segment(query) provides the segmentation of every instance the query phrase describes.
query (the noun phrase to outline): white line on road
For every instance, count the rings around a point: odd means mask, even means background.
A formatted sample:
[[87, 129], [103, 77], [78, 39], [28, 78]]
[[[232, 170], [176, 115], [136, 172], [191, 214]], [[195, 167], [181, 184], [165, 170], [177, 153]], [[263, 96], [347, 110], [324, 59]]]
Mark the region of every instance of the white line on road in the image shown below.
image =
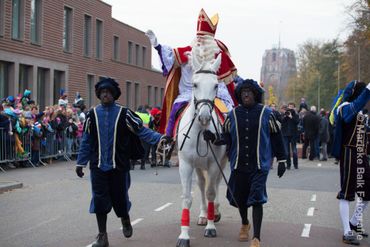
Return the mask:
[[139, 218], [131, 222], [132, 227], [134, 225], [135, 225], [143, 220], [143, 218]]
[[19, 235], [27, 233], [31, 231], [33, 231], [38, 228], [48, 224], [54, 221], [55, 221], [59, 220], [60, 216], [57, 216], [59, 217], [49, 219], [45, 221], [39, 222], [39, 223], [34, 225], [31, 227], [25, 229], [18, 232], [16, 232], [12, 235], [6, 237], [4, 240], [8, 240], [14, 238], [15, 238]]
[[310, 233], [311, 224], [305, 224], [302, 232], [301, 237], [304, 237], [308, 238]]
[[318, 163], [317, 166], [320, 167], [323, 165], [320, 163]]
[[310, 201], [314, 202], [314, 200], [315, 202], [317, 197], [316, 194], [313, 194]]
[[308, 209], [307, 216], [313, 216], [314, 214], [314, 212], [315, 208], [313, 207], [311, 207]]
[[154, 211], [158, 212], [161, 211], [167, 207], [168, 207], [174, 203], [166, 203], [166, 204], [154, 210]]

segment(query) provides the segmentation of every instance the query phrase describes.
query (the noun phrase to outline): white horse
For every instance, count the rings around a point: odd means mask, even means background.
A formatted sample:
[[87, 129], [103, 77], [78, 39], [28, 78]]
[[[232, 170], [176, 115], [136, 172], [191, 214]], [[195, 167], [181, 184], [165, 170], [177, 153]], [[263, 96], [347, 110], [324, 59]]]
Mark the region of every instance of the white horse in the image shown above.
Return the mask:
[[[215, 133], [216, 129], [220, 133], [222, 125], [218, 124], [216, 113], [214, 109], [214, 100], [216, 96], [218, 85], [217, 71], [221, 63], [221, 54], [211, 61], [202, 61], [196, 54], [198, 48], [193, 48], [190, 58], [193, 70], [192, 84], [193, 82], [192, 99], [188, 106], [185, 110], [179, 124], [177, 141], [178, 147], [179, 169], [182, 186], [182, 206], [181, 233], [178, 238], [176, 247], [190, 247], [189, 235], [190, 217], [190, 210], [192, 203], [192, 197], [191, 193], [192, 185], [192, 175], [195, 168], [201, 195], [201, 202], [200, 213], [198, 221], [198, 225], [206, 225], [204, 235], [206, 237], [216, 237], [215, 216], [221, 217], [218, 208], [218, 188], [222, 177], [221, 170], [226, 166], [226, 146], [215, 146], [211, 144], [216, 157], [212, 153], [203, 138], [203, 130], [208, 129]], [[219, 161], [219, 165], [215, 162], [215, 157]]]

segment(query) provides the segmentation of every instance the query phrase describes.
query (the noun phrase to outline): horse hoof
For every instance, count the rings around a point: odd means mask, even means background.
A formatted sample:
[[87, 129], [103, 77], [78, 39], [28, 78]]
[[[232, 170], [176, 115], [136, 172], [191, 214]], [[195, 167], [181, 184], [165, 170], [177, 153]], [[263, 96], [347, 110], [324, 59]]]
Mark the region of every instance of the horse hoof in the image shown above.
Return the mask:
[[221, 213], [217, 214], [215, 214], [215, 217], [214, 222], [216, 223], [220, 221], [221, 217]]
[[198, 220], [197, 225], [203, 226], [207, 225], [207, 218], [203, 217], [199, 217]]
[[213, 238], [217, 236], [217, 234], [216, 229], [205, 229], [204, 236], [205, 237]]
[[177, 247], [190, 247], [190, 240], [188, 239], [178, 239], [176, 246]]

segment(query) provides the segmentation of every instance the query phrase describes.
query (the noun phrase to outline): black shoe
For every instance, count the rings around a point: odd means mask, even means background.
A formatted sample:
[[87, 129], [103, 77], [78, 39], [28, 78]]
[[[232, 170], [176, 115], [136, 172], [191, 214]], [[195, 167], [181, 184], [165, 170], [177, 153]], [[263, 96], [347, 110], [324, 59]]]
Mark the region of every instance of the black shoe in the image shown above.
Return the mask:
[[356, 235], [352, 233], [348, 235], [343, 235], [342, 241], [344, 242], [342, 243], [353, 245], [360, 245], [360, 243], [357, 239]]
[[145, 170], [145, 165], [141, 165], [140, 169], [143, 170]]
[[367, 237], [369, 236], [367, 232], [365, 232], [363, 228], [359, 228], [356, 226], [352, 225], [351, 221], [349, 224], [350, 224], [350, 229], [354, 231], [359, 235], [360, 235], [365, 238], [369, 238]]
[[287, 166], [287, 170], [290, 170], [291, 169], [290, 165], [288, 168]]
[[99, 233], [96, 238], [96, 240], [92, 245], [92, 247], [108, 247], [109, 245], [107, 234], [108, 233]]
[[298, 166], [293, 167], [296, 169], [299, 169]]
[[133, 229], [131, 224], [130, 222], [130, 218], [126, 219], [121, 218], [122, 226], [122, 230], [123, 234], [126, 238], [130, 238], [131, 237], [133, 233]]

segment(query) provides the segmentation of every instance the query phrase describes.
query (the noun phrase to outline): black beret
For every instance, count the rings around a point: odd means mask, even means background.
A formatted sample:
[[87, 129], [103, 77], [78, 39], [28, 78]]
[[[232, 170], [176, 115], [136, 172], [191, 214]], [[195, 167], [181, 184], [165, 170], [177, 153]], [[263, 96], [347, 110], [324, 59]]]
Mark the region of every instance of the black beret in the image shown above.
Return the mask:
[[100, 100], [100, 93], [102, 89], [106, 89], [110, 90], [113, 96], [114, 100], [116, 100], [120, 97], [121, 93], [121, 91], [119, 87], [119, 85], [114, 79], [110, 78], [104, 78], [95, 85], [95, 91], [96, 95]]
[[264, 89], [255, 81], [252, 79], [246, 79], [239, 83], [238, 84], [235, 91], [235, 96], [239, 104], [241, 104], [241, 99], [240, 95], [243, 88], [250, 88], [253, 92], [255, 96], [255, 99], [257, 103], [262, 103], [262, 97], [264, 93]]

